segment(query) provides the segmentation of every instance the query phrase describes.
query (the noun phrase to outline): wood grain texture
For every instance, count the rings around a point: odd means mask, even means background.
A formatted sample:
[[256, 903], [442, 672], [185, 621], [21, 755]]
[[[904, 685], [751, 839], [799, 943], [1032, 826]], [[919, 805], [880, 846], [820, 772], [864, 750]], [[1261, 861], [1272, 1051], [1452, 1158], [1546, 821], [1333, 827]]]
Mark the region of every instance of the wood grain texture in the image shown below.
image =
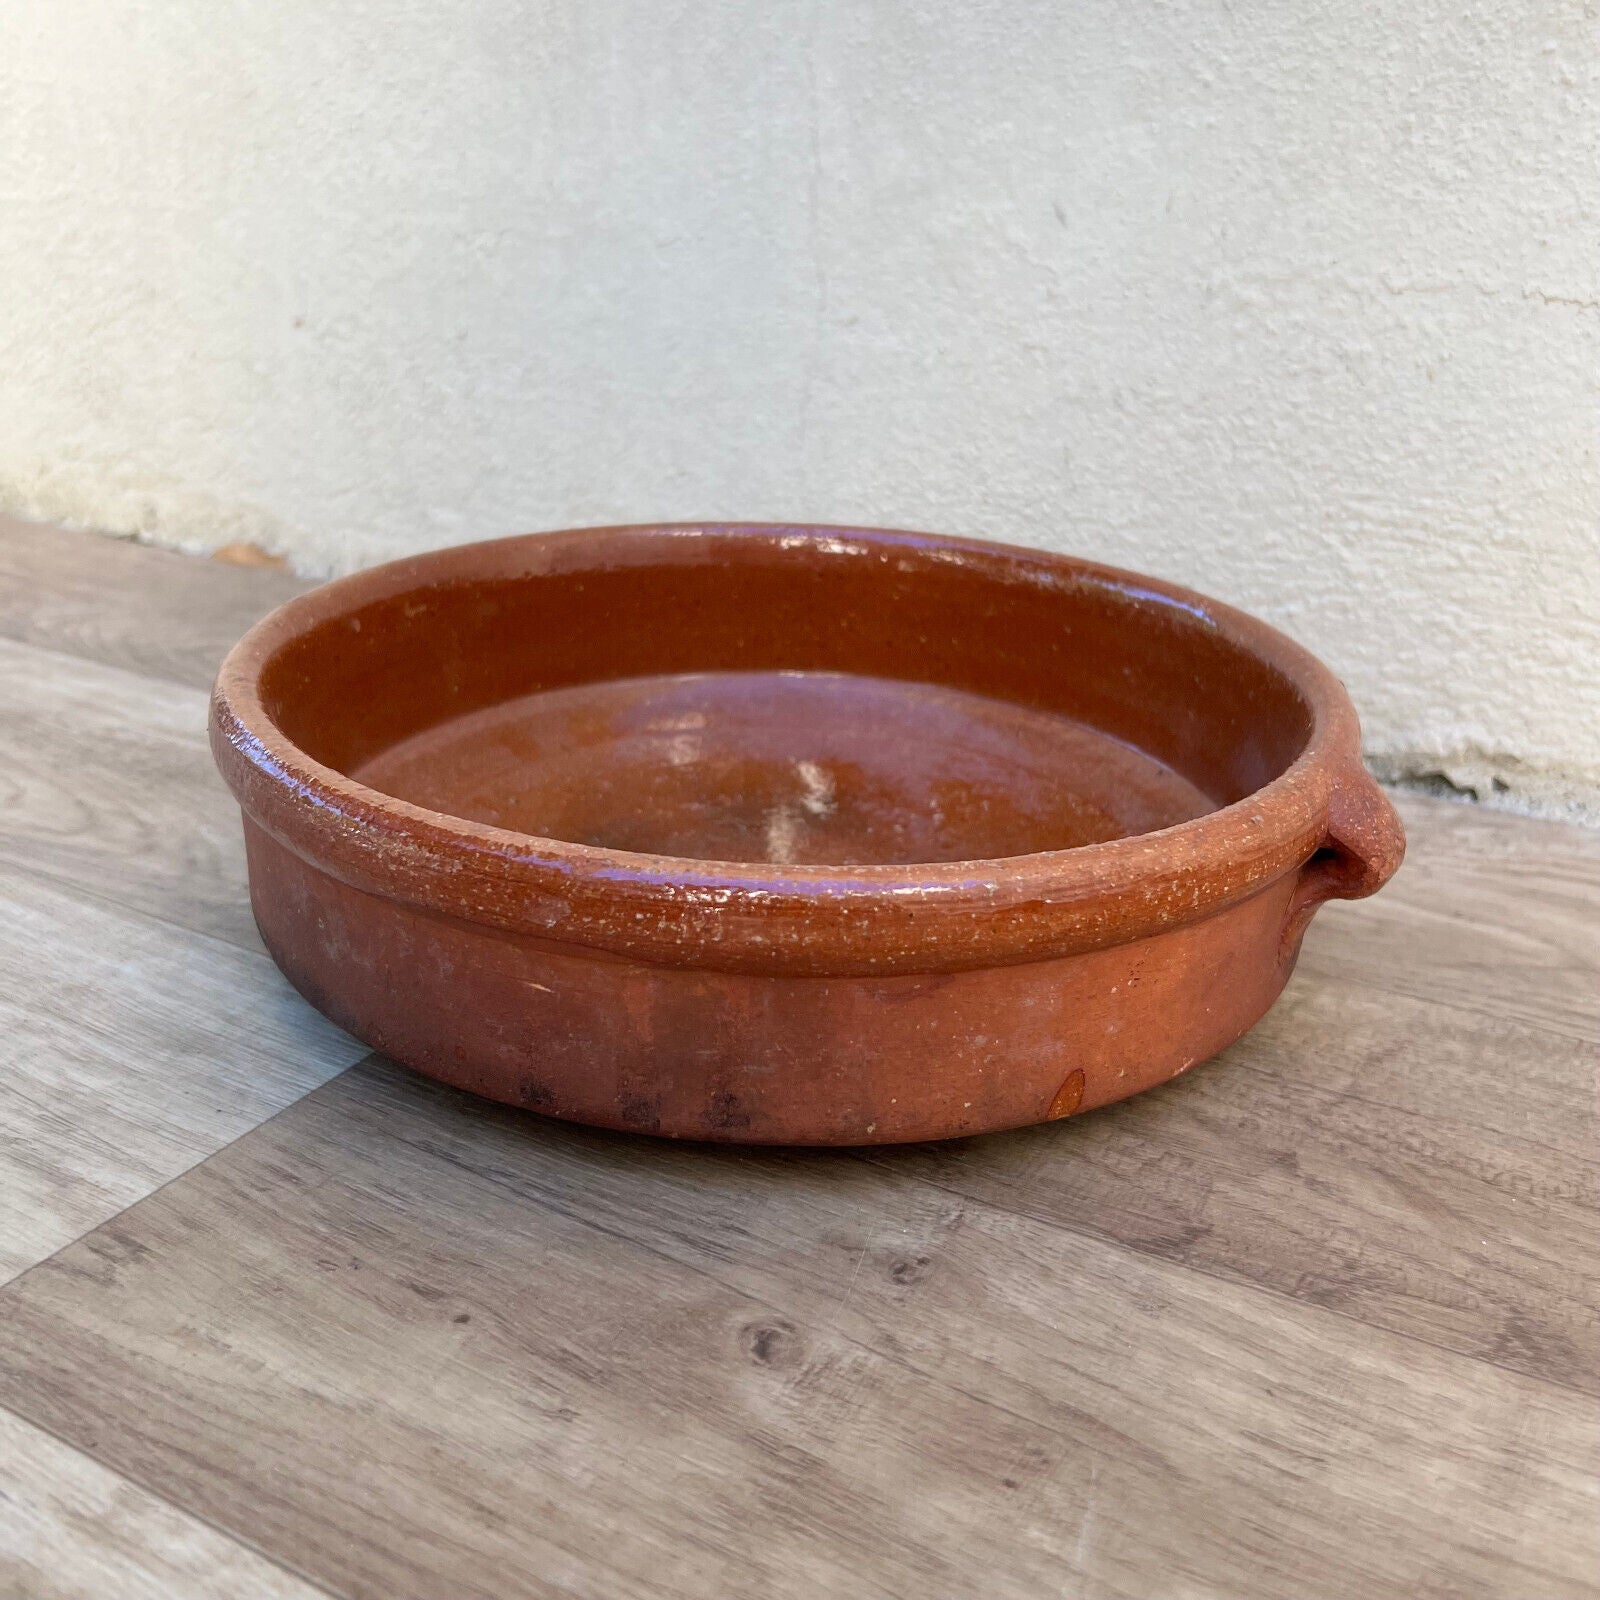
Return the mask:
[[[349, 1072], [0, 1293], [0, 1399], [153, 1490], [349, 1596], [1017, 1595], [1150, 1596], [1575, 1596], [1600, 1594], [1595, 1408], [1522, 1375], [949, 1193], [850, 1155], [696, 1150], [553, 1125], [456, 1095], [374, 1062]], [[1077, 1130], [1065, 1125], [1056, 1146], [1069, 1161]]]
[[0, 1600], [323, 1600], [324, 1592], [170, 1506], [12, 1414], [0, 1410]]
[[14, 1275], [199, 1161], [360, 1057], [362, 1048], [311, 1010], [293, 993], [266, 957], [75, 896], [45, 880], [0, 868], [0, 1280]]
[[0, 516], [0, 636], [87, 658], [207, 690], [226, 651], [265, 612], [311, 585], [289, 574], [193, 558], [97, 534], [74, 532]]
[[247, 950], [262, 949], [251, 915], [238, 808], [215, 772], [206, 740], [206, 696], [202, 691], [0, 638], [0, 863], [50, 878], [78, 893], [222, 938]]

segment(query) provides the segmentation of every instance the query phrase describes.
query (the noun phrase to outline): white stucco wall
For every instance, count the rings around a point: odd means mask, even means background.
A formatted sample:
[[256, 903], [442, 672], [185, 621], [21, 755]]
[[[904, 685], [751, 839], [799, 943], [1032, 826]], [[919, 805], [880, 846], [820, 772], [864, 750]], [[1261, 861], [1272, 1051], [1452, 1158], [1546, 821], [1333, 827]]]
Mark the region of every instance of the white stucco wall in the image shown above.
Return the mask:
[[249, 538], [321, 574], [442, 543], [525, 528], [659, 517], [748, 516], [920, 525], [1072, 549], [1183, 580], [1273, 618], [1330, 659], [1354, 690], [1379, 767], [1509, 783], [1512, 794], [1600, 796], [1600, 44], [1594, 8], [1569, 0], [1382, 0], [1371, 4], [970, 0], [966, 4], [451, 0], [15, 0], [0, 11], [0, 508], [201, 548]]

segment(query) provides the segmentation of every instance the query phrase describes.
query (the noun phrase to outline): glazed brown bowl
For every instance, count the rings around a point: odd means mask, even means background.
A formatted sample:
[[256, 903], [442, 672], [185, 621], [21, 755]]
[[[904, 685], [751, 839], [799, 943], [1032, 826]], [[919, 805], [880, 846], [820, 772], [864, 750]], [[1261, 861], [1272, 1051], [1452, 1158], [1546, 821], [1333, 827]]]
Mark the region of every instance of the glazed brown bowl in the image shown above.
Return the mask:
[[1175, 586], [1038, 550], [873, 529], [701, 524], [563, 532], [452, 548], [356, 574], [288, 603], [254, 628], [224, 662], [213, 696], [213, 752], [244, 813], [252, 902], [267, 947], [298, 990], [337, 1023], [405, 1064], [480, 1094], [585, 1123], [711, 1140], [832, 1145], [925, 1140], [1030, 1124], [1119, 1099], [1186, 1071], [1250, 1028], [1282, 990], [1317, 905], [1374, 892], [1399, 866], [1404, 838], [1393, 809], [1361, 765], [1356, 714], [1338, 681], [1307, 652], [1259, 621]]

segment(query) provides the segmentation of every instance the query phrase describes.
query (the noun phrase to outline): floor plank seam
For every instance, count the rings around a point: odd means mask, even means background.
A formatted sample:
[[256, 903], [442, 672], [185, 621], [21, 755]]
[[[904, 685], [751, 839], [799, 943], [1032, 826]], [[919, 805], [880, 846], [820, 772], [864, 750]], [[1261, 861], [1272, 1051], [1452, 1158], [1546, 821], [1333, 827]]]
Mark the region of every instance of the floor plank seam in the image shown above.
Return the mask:
[[[769, 1301], [741, 1285], [724, 1278], [707, 1265], [687, 1260], [624, 1230], [608, 1226], [561, 1203], [549, 1195], [535, 1194], [460, 1160], [431, 1144], [417, 1146], [414, 1141], [399, 1140], [421, 1150], [425, 1155], [455, 1167], [471, 1176], [474, 1180], [512, 1197], [522, 1205], [544, 1209], [576, 1226], [588, 1230], [703, 1279], [763, 1312], [780, 1316], [789, 1315], [786, 1307]], [[1059, 1429], [986, 1397], [974, 1395], [914, 1362], [891, 1348], [879, 1349], [832, 1323], [819, 1327], [817, 1332], [833, 1335], [852, 1348], [890, 1364], [922, 1380], [962, 1394], [1000, 1414], [1066, 1438]], [[1007, 1210], [964, 1195], [957, 1195], [963, 1206], [1000, 1215], [1015, 1215]], [[927, 1180], [896, 1173], [890, 1173], [901, 1185], [947, 1192]], [[391, 1071], [410, 1072], [375, 1051], [370, 1056]], [[241, 1137], [248, 1138], [276, 1120], [276, 1115]], [[347, 1074], [341, 1074], [311, 1093], [331, 1088]], [[4, 1302], [6, 1290], [0, 1288], [0, 1305]], [[154, 1197], [154, 1192], [136, 1204]]]
[[[1373, 1322], [1331, 1306], [1304, 1299], [1253, 1279], [1238, 1277], [1150, 1251], [1094, 1228], [1072, 1226], [1067, 1222], [988, 1199], [978, 1200], [933, 1178], [913, 1179], [968, 1203], [975, 1203], [990, 1211], [1098, 1243], [1133, 1256], [1270, 1299], [1312, 1322], [1325, 1315], [1382, 1337], [1392, 1337], [1433, 1351], [1446, 1358], [1482, 1365], [1514, 1380], [1525, 1381], [1564, 1396], [1578, 1396], [1590, 1403], [1596, 1398], [1594, 1392], [1498, 1362], [1489, 1357], [1447, 1346], [1408, 1331]], [[853, 1158], [892, 1174], [896, 1169], [880, 1159], [860, 1152], [850, 1152]]]
[[1374, 975], [1355, 980], [1332, 968], [1318, 968], [1313, 960], [1307, 964], [1308, 975], [1349, 983], [1358, 983], [1362, 987], [1389, 997], [1445, 1006], [1454, 1012], [1498, 1023], [1510, 1022], [1572, 1042], [1600, 1048], [1600, 1025], [1588, 1030], [1578, 1024], [1564, 1025], [1557, 1021], [1528, 1012], [1489, 1008], [1464, 1000], [1427, 993], [1418, 987], [1385, 981]]
[[[1327, 1089], [1314, 1081], [1295, 1084], [1295, 1092], [1315, 1095], [1328, 1105], [1346, 1101], [1380, 1112], [1400, 1116], [1417, 1116], [1406, 1107], [1387, 1100], [1379, 1100], [1351, 1091]], [[1593, 1156], [1566, 1153], [1548, 1145], [1511, 1135], [1497, 1135], [1502, 1142], [1535, 1152], [1544, 1157], [1556, 1157], [1580, 1169], [1600, 1174], [1600, 1144]], [[1285, 1081], [1268, 1070], [1246, 1061], [1225, 1063], [1220, 1061], [1215, 1064], [1219, 1070], [1249, 1075], [1268, 1084], [1281, 1085]], [[1482, 1126], [1465, 1120], [1428, 1114], [1426, 1120], [1430, 1126], [1442, 1129], [1461, 1128], [1471, 1130]], [[1549, 1033], [1548, 1037], [1573, 1043], [1563, 1035]], [[1533, 1028], [1535, 1034], [1549, 1031]]]
[[[1140, 1248], [1099, 1230], [1075, 1228], [1060, 1220], [1041, 1216], [989, 1199], [972, 1196], [925, 1176], [902, 1173], [889, 1162], [854, 1149], [843, 1153], [902, 1184], [948, 1195], [966, 1207], [1046, 1227], [1132, 1257], [1258, 1295], [1312, 1323], [1326, 1316], [1381, 1337], [1391, 1337], [1432, 1351], [1446, 1359], [1485, 1366], [1513, 1380], [1530, 1383], [1563, 1396], [1578, 1395], [1589, 1401], [1594, 1398], [1588, 1391], [1431, 1340], [1304, 1299], [1247, 1278], [1237, 1278]], [[702, 1277], [728, 1291], [776, 1313], [784, 1309], [758, 1298], [704, 1266], [688, 1261], [626, 1233], [608, 1227], [542, 1194], [529, 1197], [526, 1191], [430, 1145], [424, 1153], [461, 1168], [477, 1179], [525, 1202], [541, 1206], [579, 1226], [586, 1227]], [[895, 1353], [879, 1350], [835, 1328], [846, 1342], [873, 1355], [887, 1359], [930, 1381], [943, 1381]], [[374, 1051], [372, 1056], [393, 1070], [408, 1071]]]
[[31, 1274], [45, 1267], [92, 1235], [115, 1224], [119, 1219], [157, 1197], [173, 1185], [191, 1178], [198, 1170], [254, 1135], [313, 1095], [326, 1088], [361, 1064], [359, 1059], [320, 1083], [313, 1085], [267, 1116], [166, 1179], [115, 1212], [101, 1219], [45, 1256], [0, 1282], [0, 1307], [15, 1293]]
[[[476, 1180], [497, 1189], [523, 1204], [545, 1209], [571, 1223], [649, 1255], [674, 1268], [704, 1279], [759, 1312], [776, 1316], [788, 1316], [788, 1307], [760, 1296], [736, 1282], [728, 1280], [707, 1265], [687, 1260], [621, 1229], [612, 1228], [543, 1194], [530, 1195], [526, 1190], [466, 1162], [462, 1162], [434, 1146], [426, 1145], [421, 1153], [456, 1166]], [[1071, 1435], [1056, 1425], [1022, 1412], [989, 1396], [980, 1395], [931, 1371], [892, 1348], [879, 1348], [833, 1323], [821, 1330], [850, 1348], [904, 1371], [920, 1381], [939, 1386], [1014, 1422], [1039, 1429], [1069, 1443]], [[951, 1194], [964, 1207], [1033, 1222], [1040, 1220], [993, 1203], [964, 1195], [922, 1178], [888, 1170], [888, 1175], [901, 1186]], [[253, 1137], [308, 1097], [295, 1101], [138, 1201], [118, 1215], [138, 1209], [178, 1181], [194, 1176], [199, 1170], [237, 1144]], [[308, 1093], [315, 1094], [333, 1086], [348, 1073], [376, 1058], [388, 1071], [406, 1071], [376, 1052]], [[1117, 1241], [1095, 1234], [1085, 1234], [1093, 1243], [1133, 1255], [1146, 1256]], [[0, 1307], [35, 1268], [31, 1267], [0, 1289]], [[62, 1442], [95, 1460], [99, 1460], [92, 1450], [64, 1438]], [[1159, 1266], [1182, 1269], [1183, 1264], [1154, 1257]], [[86, 1232], [84, 1238], [117, 1220], [113, 1217]], [[35, 1421], [24, 1409], [16, 1413], [31, 1423]], [[53, 1257], [34, 1265], [44, 1267]], [[1297, 1309], [1304, 1303], [1290, 1300]]]
[[13, 1407], [0, 1405], [0, 1411], [53, 1440], [67, 1450], [92, 1462], [97, 1468], [178, 1516], [204, 1527], [229, 1543], [248, 1551], [269, 1566], [330, 1600], [351, 1600], [348, 1592], [331, 1589], [323, 1582], [264, 1550], [253, 1540], [220, 1524], [202, 1512], [182, 1505], [118, 1467], [100, 1459], [81, 1445], [63, 1436], [52, 1426]]
[[[89, 907], [117, 911], [159, 929], [168, 929], [222, 948], [260, 959], [278, 970], [270, 954], [260, 942], [248, 943], [230, 938], [224, 934], [167, 916], [133, 899], [95, 888], [35, 864], [0, 862], [0, 875], [10, 873], [44, 885]], [[247, 900], [247, 893], [241, 888], [240, 900]]]
[[202, 713], [201, 732], [204, 733], [204, 715], [209, 705], [209, 691], [189, 682], [106, 660], [101, 657], [66, 648], [57, 643], [44, 643], [0, 626], [0, 643], [70, 665], [80, 666], [87, 665], [99, 671], [125, 678], [137, 683], [147, 683], [164, 690], [179, 691], [183, 698], [196, 700]]

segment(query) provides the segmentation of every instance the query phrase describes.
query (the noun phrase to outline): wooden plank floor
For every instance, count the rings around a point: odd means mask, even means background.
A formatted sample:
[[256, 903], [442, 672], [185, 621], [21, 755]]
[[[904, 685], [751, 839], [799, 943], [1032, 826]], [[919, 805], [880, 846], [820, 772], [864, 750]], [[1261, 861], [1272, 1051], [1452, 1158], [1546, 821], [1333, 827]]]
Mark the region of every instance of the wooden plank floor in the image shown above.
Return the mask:
[[674, 1596], [1080, 1597], [1089, 1600], [1600, 1596], [1600, 1177], [1594, 1073], [1600, 1046], [1600, 832], [1409, 798], [1409, 864], [1382, 896], [1322, 913], [1284, 1000], [1254, 1032], [1208, 1068], [1120, 1107], [1021, 1134], [870, 1153], [720, 1151], [592, 1132], [487, 1105], [414, 1078], [333, 1030], [286, 989], [250, 927], [236, 819], [204, 749], [204, 687], [225, 646], [294, 582], [68, 533], [0, 526], [0, 1596]]

